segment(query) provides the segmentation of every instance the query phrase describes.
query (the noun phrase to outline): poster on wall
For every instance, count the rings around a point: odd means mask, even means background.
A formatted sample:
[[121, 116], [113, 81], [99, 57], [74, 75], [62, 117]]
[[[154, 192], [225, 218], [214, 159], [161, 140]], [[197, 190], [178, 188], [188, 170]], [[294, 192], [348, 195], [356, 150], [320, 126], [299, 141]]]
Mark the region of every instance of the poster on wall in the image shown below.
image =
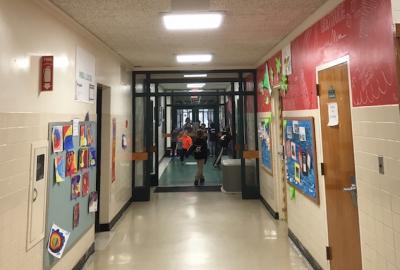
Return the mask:
[[291, 44], [290, 44], [283, 48], [282, 53], [282, 63], [283, 61], [282, 70], [282, 74], [285, 75], [291, 75], [292, 73], [292, 65], [291, 48]]
[[264, 168], [268, 173], [272, 174], [272, 149], [271, 128], [271, 117], [262, 117], [264, 118], [260, 118], [259, 129], [259, 135], [261, 143], [261, 152], [262, 168]]
[[70, 233], [54, 224], [53, 224], [51, 228], [49, 236], [47, 249], [50, 254], [57, 258], [61, 258], [68, 241], [70, 234]]
[[316, 155], [315, 136], [314, 127], [314, 121], [312, 117], [307, 118], [284, 118], [284, 124], [285, 154], [286, 178], [289, 184], [298, 190], [307, 197], [314, 201], [317, 204], [319, 204], [319, 194], [318, 175], [316, 163], [317, 158]]
[[77, 46], [76, 53], [76, 72], [75, 77], [76, 81], [75, 96], [75, 100], [83, 102], [94, 102], [95, 98], [96, 85], [95, 68], [95, 57], [88, 52], [81, 48]]
[[116, 120], [114, 117], [112, 120], [112, 183], [115, 182], [116, 178], [116, 164], [115, 166], [116, 158]]

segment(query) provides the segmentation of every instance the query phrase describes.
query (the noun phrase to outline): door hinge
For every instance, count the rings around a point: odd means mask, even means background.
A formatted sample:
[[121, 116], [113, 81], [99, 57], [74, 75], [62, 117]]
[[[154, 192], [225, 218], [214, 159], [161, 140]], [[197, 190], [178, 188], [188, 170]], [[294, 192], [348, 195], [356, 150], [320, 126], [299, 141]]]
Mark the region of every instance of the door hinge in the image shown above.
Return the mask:
[[321, 175], [325, 175], [325, 167], [324, 163], [320, 163]]
[[332, 260], [332, 250], [330, 246], [326, 246], [326, 259], [330, 261]]
[[316, 92], [317, 96], [320, 96], [320, 85], [318, 84], [316, 84]]

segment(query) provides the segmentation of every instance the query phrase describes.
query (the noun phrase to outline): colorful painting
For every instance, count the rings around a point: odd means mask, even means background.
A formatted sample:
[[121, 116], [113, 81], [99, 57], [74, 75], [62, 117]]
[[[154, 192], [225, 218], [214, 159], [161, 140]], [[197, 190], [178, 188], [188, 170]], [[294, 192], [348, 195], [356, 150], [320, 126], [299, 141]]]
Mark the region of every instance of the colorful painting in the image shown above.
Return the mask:
[[71, 200], [76, 199], [81, 196], [81, 182], [80, 184], [81, 179], [80, 175], [76, 175], [72, 177], [71, 182]]
[[57, 258], [61, 258], [68, 241], [70, 234], [70, 232], [68, 232], [57, 226], [58, 225], [53, 224], [50, 230], [47, 249], [50, 254]]
[[94, 191], [90, 193], [89, 198], [89, 211], [90, 213], [97, 212], [98, 204], [98, 195], [96, 191]]
[[87, 171], [82, 174], [82, 197], [87, 195], [89, 192], [89, 172]]
[[86, 148], [81, 148], [79, 151], [79, 167], [80, 169], [84, 168], [88, 168], [89, 156], [88, 149]]
[[52, 129], [52, 139], [53, 153], [62, 152], [63, 150], [63, 129], [62, 131], [63, 127], [61, 126], [54, 126]]
[[272, 174], [272, 148], [271, 127], [271, 117], [267, 117], [265, 118], [261, 118], [261, 120], [259, 128], [259, 134], [261, 141], [261, 149], [262, 165], [268, 172]]
[[80, 204], [78, 203], [76, 203], [73, 208], [73, 228], [75, 228], [79, 226], [80, 212]]
[[[286, 178], [290, 185], [297, 189], [303, 194], [311, 199], [316, 203], [319, 204], [319, 197], [318, 174], [316, 163], [314, 121], [312, 117], [306, 118], [285, 118], [284, 124], [286, 153], [285, 157], [286, 171]], [[288, 135], [293, 137], [289, 140]]]
[[86, 128], [87, 145], [89, 146], [93, 144], [94, 144], [94, 130], [91, 125], [87, 125]]
[[77, 160], [76, 155], [74, 151], [68, 151], [66, 155], [66, 176], [71, 176], [77, 173]]
[[87, 144], [86, 129], [85, 125], [81, 125], [80, 128], [80, 146], [86, 146]]
[[96, 148], [92, 147], [89, 150], [89, 166], [92, 167], [96, 166]]
[[116, 178], [116, 142], [116, 120], [114, 117], [112, 120], [112, 165], [111, 163], [112, 171], [112, 182], [115, 182]]
[[74, 149], [73, 137], [72, 132], [72, 126], [70, 125], [68, 125], [63, 127], [64, 146], [64, 149], [68, 151]]
[[55, 171], [55, 182], [58, 183], [63, 182], [65, 179], [65, 167], [66, 169], [65, 163], [65, 159], [63, 155], [59, 155], [54, 158]]

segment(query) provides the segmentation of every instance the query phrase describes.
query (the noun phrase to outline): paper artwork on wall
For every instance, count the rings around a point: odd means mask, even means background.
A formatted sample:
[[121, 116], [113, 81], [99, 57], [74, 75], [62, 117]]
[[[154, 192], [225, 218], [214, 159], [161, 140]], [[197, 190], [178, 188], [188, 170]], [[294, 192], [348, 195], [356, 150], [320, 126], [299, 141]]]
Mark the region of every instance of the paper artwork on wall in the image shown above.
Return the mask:
[[112, 183], [115, 182], [116, 178], [116, 120], [114, 117], [112, 120], [112, 156], [111, 160], [112, 162], [111, 166], [112, 172]]
[[76, 203], [73, 208], [73, 228], [75, 228], [79, 226], [80, 212], [80, 204], [78, 203]]
[[293, 160], [297, 160], [296, 153], [296, 144], [293, 142], [291, 142], [291, 157]]
[[77, 173], [77, 160], [76, 155], [74, 151], [68, 151], [66, 155], [66, 176], [71, 176]]
[[87, 125], [86, 128], [87, 144], [89, 146], [93, 144], [94, 142], [94, 136], [93, 132], [94, 132], [93, 128], [89, 125]]
[[93, 102], [95, 99], [96, 84], [95, 69], [95, 57], [91, 54], [85, 50], [77, 46], [76, 53], [75, 66], [76, 72], [75, 77], [76, 81], [75, 98], [77, 101], [88, 102]]
[[299, 134], [299, 122], [297, 121], [293, 121], [292, 126], [293, 124], [293, 133], [298, 134]]
[[81, 179], [80, 175], [76, 175], [72, 177], [71, 182], [71, 200], [76, 199], [81, 196], [81, 182], [80, 184]]
[[261, 154], [262, 164], [263, 166], [267, 171], [268, 172], [272, 174], [272, 148], [271, 127], [271, 117], [267, 117], [265, 118], [260, 118], [261, 122], [259, 124], [259, 134], [261, 141]]
[[55, 171], [55, 182], [58, 183], [63, 182], [65, 179], [65, 170], [66, 166], [65, 163], [65, 159], [63, 155], [59, 155], [54, 158]]
[[63, 133], [62, 126], [54, 126], [52, 129], [52, 139], [53, 153], [62, 152], [63, 150]]
[[89, 172], [87, 171], [82, 174], [82, 197], [86, 196], [89, 192]]
[[85, 125], [81, 125], [80, 128], [80, 146], [86, 146], [87, 144], [86, 132], [86, 128]]
[[88, 168], [88, 160], [89, 156], [88, 152], [88, 148], [81, 148], [79, 151], [79, 169]]
[[295, 177], [295, 181], [298, 183], [300, 183], [300, 167], [299, 163], [295, 163], [294, 166]]
[[96, 148], [92, 147], [89, 150], [89, 166], [92, 167], [96, 166]]
[[299, 127], [299, 137], [300, 141], [306, 141], [306, 132], [305, 127]]
[[291, 75], [292, 73], [292, 65], [291, 48], [291, 44], [290, 44], [283, 48], [282, 52], [282, 56], [283, 62], [282, 71], [283, 75]]
[[54, 224], [53, 224], [50, 230], [50, 231], [47, 248], [49, 253], [55, 257], [57, 258], [61, 258], [68, 241], [70, 234], [71, 233], [61, 228]]
[[74, 149], [73, 136], [73, 132], [71, 124], [63, 127], [64, 146], [64, 149], [68, 151]]
[[94, 191], [90, 193], [89, 198], [89, 211], [90, 213], [97, 212], [98, 204], [98, 195], [96, 191]]

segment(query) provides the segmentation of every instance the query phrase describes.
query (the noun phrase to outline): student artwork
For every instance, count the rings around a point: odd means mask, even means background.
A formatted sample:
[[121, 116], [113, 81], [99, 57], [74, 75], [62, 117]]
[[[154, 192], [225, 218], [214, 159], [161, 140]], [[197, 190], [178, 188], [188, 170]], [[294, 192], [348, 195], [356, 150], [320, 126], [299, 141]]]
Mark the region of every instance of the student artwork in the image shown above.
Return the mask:
[[81, 148], [79, 151], [79, 169], [88, 168], [89, 158], [88, 148]]
[[76, 199], [81, 196], [81, 185], [80, 183], [81, 179], [80, 175], [76, 175], [72, 177], [71, 182], [71, 200]]
[[89, 211], [90, 213], [97, 212], [98, 204], [98, 195], [96, 191], [94, 191], [90, 193], [89, 198]]
[[87, 145], [89, 146], [93, 144], [94, 144], [94, 130], [91, 125], [87, 125], [86, 128]]
[[55, 171], [55, 182], [58, 183], [63, 182], [65, 179], [65, 167], [66, 169], [65, 163], [65, 159], [63, 155], [59, 155], [54, 158]]
[[92, 167], [96, 166], [96, 148], [92, 147], [90, 148], [89, 149], [89, 166]]
[[271, 128], [271, 117], [265, 117], [267, 118], [262, 118], [260, 123], [259, 130], [259, 134], [261, 141], [261, 153], [263, 169], [264, 167], [268, 172], [272, 174], [272, 149]]
[[75, 228], [79, 226], [80, 212], [80, 204], [78, 203], [76, 203], [73, 208], [73, 228]]
[[316, 203], [319, 204], [319, 196], [318, 175], [316, 161], [314, 122], [313, 118], [285, 118], [284, 124], [286, 156], [285, 155], [286, 175], [288, 183]]
[[63, 133], [62, 126], [54, 126], [52, 129], [52, 139], [53, 153], [62, 152], [63, 150]]
[[89, 192], [89, 172], [87, 171], [82, 174], [82, 197], [86, 196]]
[[74, 151], [68, 151], [66, 155], [66, 176], [71, 176], [77, 173], [77, 162], [76, 155]]
[[71, 150], [75, 149], [74, 148], [73, 138], [72, 127], [71, 125], [68, 125], [63, 127], [64, 146], [64, 149], [68, 151]]
[[50, 254], [57, 258], [61, 258], [68, 241], [70, 234], [70, 233], [54, 224], [53, 224], [50, 230], [47, 249]]
[[80, 128], [80, 146], [85, 146], [87, 145], [86, 130], [85, 125], [81, 125]]

